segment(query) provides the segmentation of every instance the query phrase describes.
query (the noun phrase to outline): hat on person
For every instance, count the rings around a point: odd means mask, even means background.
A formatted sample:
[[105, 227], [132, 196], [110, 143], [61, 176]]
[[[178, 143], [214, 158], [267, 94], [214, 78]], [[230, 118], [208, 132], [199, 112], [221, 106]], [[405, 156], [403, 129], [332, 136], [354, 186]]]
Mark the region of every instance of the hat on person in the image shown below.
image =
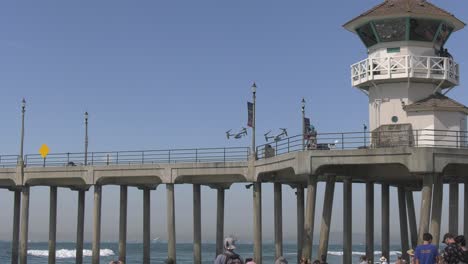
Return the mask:
[[227, 250], [232, 250], [236, 249], [235, 242], [236, 244], [236, 239], [234, 237], [230, 236], [228, 237], [226, 237], [224, 241], [224, 248]]
[[381, 256], [379, 260], [382, 262], [386, 262], [388, 260], [384, 257], [386, 256]]
[[407, 251], [407, 254], [411, 256], [414, 256], [414, 251], [415, 250], [411, 249]]
[[452, 238], [453, 239], [456, 237], [451, 233], [446, 233], [443, 238], [442, 242], [446, 244], [447, 244], [446, 241], [446, 239]]

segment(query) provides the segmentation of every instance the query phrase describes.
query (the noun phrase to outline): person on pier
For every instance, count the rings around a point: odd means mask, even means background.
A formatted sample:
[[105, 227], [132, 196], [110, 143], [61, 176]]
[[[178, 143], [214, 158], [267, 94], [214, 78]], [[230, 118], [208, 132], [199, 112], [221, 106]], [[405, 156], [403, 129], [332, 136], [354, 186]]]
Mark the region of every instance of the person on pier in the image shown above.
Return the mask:
[[415, 264], [436, 264], [439, 258], [439, 255], [438, 250], [436, 246], [432, 244], [433, 236], [429, 233], [424, 233], [423, 236], [423, 243], [422, 245], [418, 245], [415, 250]]
[[241, 257], [233, 251], [236, 249], [235, 242], [236, 244], [236, 239], [231, 236], [226, 238], [225, 237], [224, 246], [224, 252], [216, 257], [214, 264], [244, 264], [244, 263]]
[[460, 246], [456, 244], [454, 235], [450, 233], [446, 233], [443, 238], [443, 242], [447, 245], [444, 249], [443, 254], [443, 260], [444, 260], [446, 264], [457, 264], [460, 262], [465, 263], [463, 250]]

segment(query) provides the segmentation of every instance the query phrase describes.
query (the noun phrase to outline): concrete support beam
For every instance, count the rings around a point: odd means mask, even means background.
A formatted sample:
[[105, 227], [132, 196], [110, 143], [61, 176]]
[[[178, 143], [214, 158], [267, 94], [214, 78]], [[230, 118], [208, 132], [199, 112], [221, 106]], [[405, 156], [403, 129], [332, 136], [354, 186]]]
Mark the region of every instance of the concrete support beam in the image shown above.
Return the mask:
[[464, 235], [466, 239], [468, 236], [468, 179], [465, 178], [464, 187], [464, 204], [463, 209], [464, 207]]
[[21, 228], [20, 251], [20, 264], [27, 264], [27, 260], [28, 240], [28, 233], [29, 211], [30, 188], [29, 186], [28, 186], [24, 186], [22, 190], [21, 215]]
[[423, 237], [422, 239], [423, 234], [429, 231], [429, 227], [431, 208], [432, 195], [433, 179], [433, 174], [423, 175], [423, 183], [421, 199], [420, 220], [418, 232], [418, 244], [423, 244]]
[[309, 260], [311, 260], [312, 255], [313, 237], [314, 226], [315, 214], [316, 198], [317, 184], [317, 177], [314, 175], [309, 175], [308, 182], [307, 190], [306, 213], [305, 223], [304, 230], [304, 236], [302, 254], [303, 257]]
[[374, 262], [374, 183], [372, 182], [367, 182], [366, 185], [366, 231], [365, 229], [366, 235], [366, 255], [369, 261], [372, 263]]
[[417, 244], [418, 235], [417, 234], [417, 226], [415, 208], [414, 203], [413, 192], [411, 191], [406, 191], [406, 198], [408, 217], [410, 234], [411, 238], [411, 246], [414, 250], [416, 248]]
[[85, 210], [85, 190], [79, 190], [78, 193], [78, 203], [77, 222], [76, 253], [76, 264], [81, 264], [83, 263], [83, 259], [84, 237], [84, 232]]
[[20, 225], [21, 195], [21, 191], [15, 189], [14, 194], [14, 199], [13, 220], [12, 240], [12, 244], [11, 263], [13, 264], [18, 264], [18, 255], [19, 245]]
[[49, 236], [48, 251], [49, 249], [48, 258], [48, 264], [55, 264], [56, 262], [56, 234], [57, 212], [57, 187], [55, 186], [51, 186], [50, 189], [50, 206], [49, 211], [50, 209], [49, 220]]
[[352, 263], [352, 178], [345, 178], [343, 182], [343, 264], [347, 264]]
[[438, 247], [440, 242], [441, 223], [442, 217], [443, 194], [443, 176], [437, 173], [434, 177], [433, 198], [432, 211], [430, 227], [430, 232], [433, 236], [433, 244]]
[[151, 241], [150, 236], [151, 232], [150, 227], [150, 189], [148, 188], [143, 188], [143, 264], [150, 264], [150, 243]]
[[261, 264], [262, 262], [262, 202], [261, 197], [262, 193], [261, 190], [261, 183], [256, 181], [253, 185], [253, 216], [254, 224], [253, 228], [254, 244], [254, 262]]
[[176, 242], [175, 219], [175, 203], [174, 184], [166, 184], [167, 196], [167, 219], [168, 241], [168, 258], [172, 259], [176, 264]]
[[303, 235], [304, 229], [304, 188], [302, 185], [298, 185], [297, 188], [296, 194], [297, 206], [297, 263], [299, 263], [302, 255], [302, 245], [304, 237]]
[[127, 199], [128, 193], [128, 186], [123, 185], [121, 186], [120, 187], [120, 202], [119, 223], [119, 260], [126, 264], [126, 251], [127, 231], [127, 211], [128, 197]]
[[217, 216], [216, 237], [216, 255], [222, 254], [223, 252], [224, 227], [224, 217], [225, 193], [225, 189], [221, 188], [217, 188]]
[[381, 240], [382, 248], [382, 255], [389, 259], [390, 249], [390, 189], [388, 184], [382, 184], [381, 189], [382, 200], [381, 201], [381, 217], [382, 219], [381, 234], [382, 242]]
[[449, 186], [449, 225], [448, 229], [450, 233], [454, 234], [458, 234], [458, 230], [459, 204], [459, 188], [458, 183], [450, 183]]
[[102, 192], [102, 186], [100, 185], [94, 185], [94, 203], [93, 226], [93, 230], [92, 253], [92, 264], [99, 264], [100, 262], [100, 252], [101, 230], [101, 220]]
[[329, 241], [329, 236], [331, 224], [331, 220], [333, 203], [334, 192], [335, 186], [335, 180], [336, 176], [332, 175], [328, 175], [326, 181], [324, 204], [322, 216], [322, 220], [320, 234], [320, 239], [318, 253], [318, 259], [326, 260], [327, 256]]
[[400, 186], [398, 188], [398, 198], [399, 210], [400, 226], [400, 230], [402, 257], [407, 261], [409, 261], [408, 257], [407, 250], [409, 250], [408, 235], [408, 227], [406, 203], [404, 187]]
[[274, 226], [275, 248], [275, 259], [276, 259], [281, 256], [283, 256], [283, 243], [282, 220], [282, 187], [281, 183], [274, 183]]
[[201, 188], [200, 184], [194, 184], [193, 187], [193, 241], [194, 239], [193, 246], [193, 250], [194, 264], [202, 264], [201, 232]]

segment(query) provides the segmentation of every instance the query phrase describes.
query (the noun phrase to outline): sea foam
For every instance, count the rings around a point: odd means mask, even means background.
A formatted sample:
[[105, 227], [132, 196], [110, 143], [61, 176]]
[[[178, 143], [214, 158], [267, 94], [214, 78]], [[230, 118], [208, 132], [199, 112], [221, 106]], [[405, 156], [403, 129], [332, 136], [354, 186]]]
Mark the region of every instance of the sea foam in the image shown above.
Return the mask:
[[[76, 250], [60, 249], [56, 251], [56, 259], [75, 258], [76, 256]], [[28, 255], [40, 257], [48, 257], [48, 250], [29, 250], [27, 251]], [[116, 254], [110, 249], [101, 249], [100, 252], [100, 256], [112, 256]], [[87, 256], [88, 257], [92, 256], [92, 250], [83, 249], [83, 256]]]

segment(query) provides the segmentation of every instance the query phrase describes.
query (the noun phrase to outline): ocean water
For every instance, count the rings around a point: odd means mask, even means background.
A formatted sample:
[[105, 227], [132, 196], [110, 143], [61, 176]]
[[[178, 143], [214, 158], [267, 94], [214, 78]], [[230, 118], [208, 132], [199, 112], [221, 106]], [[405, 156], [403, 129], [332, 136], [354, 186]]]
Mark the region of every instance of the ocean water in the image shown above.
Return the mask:
[[[48, 242], [30, 242], [28, 249], [28, 263], [37, 264], [44, 264], [48, 263]], [[74, 258], [76, 252], [74, 248], [75, 244], [70, 242], [58, 242], [56, 254], [57, 259], [56, 264], [74, 264]], [[100, 259], [102, 264], [107, 264], [112, 260], [118, 260], [118, 243], [101, 243]], [[142, 263], [142, 243], [127, 243], [127, 264], [137, 264]], [[162, 242], [151, 243], [151, 263], [163, 263], [167, 256], [167, 244]], [[181, 243], [176, 246], [177, 254], [177, 263], [193, 263], [193, 255], [192, 244], [186, 243]], [[342, 263], [342, 245], [329, 245], [328, 262], [334, 264]], [[204, 264], [213, 263], [215, 256], [215, 244], [208, 243], [202, 245], [202, 256]], [[0, 242], [0, 264], [6, 264], [11, 262], [11, 246], [10, 242]], [[274, 263], [274, 244], [263, 244], [263, 263]], [[296, 263], [296, 248], [295, 244], [284, 244], [284, 257], [291, 263]], [[253, 256], [253, 244], [239, 244], [236, 251], [244, 258]], [[357, 263], [360, 256], [364, 254], [365, 250], [365, 246], [356, 244], [353, 248], [353, 263]], [[84, 263], [91, 264], [91, 243], [86, 243], [84, 247]], [[400, 252], [397, 246], [392, 246], [390, 260], [395, 261], [397, 256]], [[380, 257], [380, 251], [375, 251], [375, 261]], [[314, 246], [313, 253], [317, 252], [317, 246]]]

